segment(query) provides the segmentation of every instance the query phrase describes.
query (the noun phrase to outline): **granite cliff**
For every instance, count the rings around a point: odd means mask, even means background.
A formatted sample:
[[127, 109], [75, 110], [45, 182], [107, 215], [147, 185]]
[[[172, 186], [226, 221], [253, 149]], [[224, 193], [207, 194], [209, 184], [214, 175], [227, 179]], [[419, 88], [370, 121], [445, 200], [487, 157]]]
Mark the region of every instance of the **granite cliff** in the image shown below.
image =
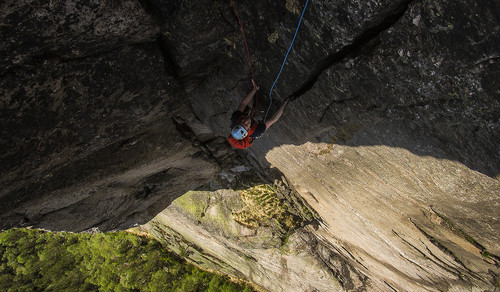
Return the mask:
[[[293, 99], [282, 118], [247, 150], [238, 152], [228, 146], [229, 116], [251, 87], [247, 57], [238, 22], [229, 1], [167, 1], [155, 0], [71, 1], [6, 1], [0, 2], [0, 120], [1, 228], [28, 227], [85, 232], [132, 228], [153, 235], [196, 264], [251, 281], [263, 289], [273, 291], [493, 291], [500, 288], [500, 232], [500, 130], [500, 2], [484, 0], [476, 1], [310, 1], [297, 38], [273, 95], [271, 113], [287, 96]], [[235, 1], [244, 26], [260, 91], [257, 98], [262, 112], [271, 104], [267, 93], [275, 80], [305, 3], [296, 0], [255, 2]]]

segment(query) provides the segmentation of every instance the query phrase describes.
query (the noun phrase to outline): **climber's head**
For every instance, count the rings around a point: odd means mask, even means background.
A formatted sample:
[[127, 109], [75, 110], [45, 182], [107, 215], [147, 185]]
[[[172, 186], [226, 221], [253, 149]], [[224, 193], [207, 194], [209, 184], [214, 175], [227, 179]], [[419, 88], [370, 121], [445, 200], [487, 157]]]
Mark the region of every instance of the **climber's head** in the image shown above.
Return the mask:
[[247, 116], [247, 117], [242, 118], [239, 123], [244, 128], [247, 132], [250, 128], [252, 123], [252, 119], [251, 118]]
[[232, 129], [231, 134], [235, 139], [239, 140], [243, 139], [247, 136], [248, 132], [241, 124], [238, 124]]

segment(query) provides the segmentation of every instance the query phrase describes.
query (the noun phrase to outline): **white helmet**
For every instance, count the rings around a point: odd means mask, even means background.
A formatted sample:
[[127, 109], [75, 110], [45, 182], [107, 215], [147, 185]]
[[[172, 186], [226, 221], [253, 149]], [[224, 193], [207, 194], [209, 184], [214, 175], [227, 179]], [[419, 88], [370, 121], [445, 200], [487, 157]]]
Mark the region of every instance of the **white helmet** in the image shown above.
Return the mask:
[[246, 129], [242, 126], [238, 124], [232, 129], [231, 134], [235, 139], [240, 140], [244, 139], [247, 135], [248, 133]]

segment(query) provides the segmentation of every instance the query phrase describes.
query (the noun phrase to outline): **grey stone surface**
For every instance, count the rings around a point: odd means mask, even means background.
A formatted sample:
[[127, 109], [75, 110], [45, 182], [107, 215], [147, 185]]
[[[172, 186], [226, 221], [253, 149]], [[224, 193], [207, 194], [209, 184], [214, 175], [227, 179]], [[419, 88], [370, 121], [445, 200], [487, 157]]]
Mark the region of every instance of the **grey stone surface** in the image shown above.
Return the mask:
[[[340, 283], [340, 289], [397, 290], [492, 290], [498, 287], [498, 239], [500, 151], [500, 84], [499, 53], [500, 43], [499, 1], [310, 1], [292, 51], [272, 94], [271, 115], [286, 97], [293, 98], [281, 119], [246, 151], [233, 151], [225, 140], [229, 132], [229, 117], [251, 88], [247, 56], [237, 20], [228, 1], [67, 1], [3, 1], [0, 5], [0, 205], [0, 228], [25, 226], [70, 231], [123, 229], [146, 223], [163, 211], [170, 214], [174, 201], [189, 190], [221, 191], [247, 188], [284, 175], [299, 196], [287, 198], [295, 208], [300, 200], [315, 211], [320, 226], [307, 225], [291, 237], [302, 255], [290, 260], [305, 259]], [[265, 112], [270, 104], [269, 93], [294, 33], [304, 1], [235, 1], [244, 26], [259, 86], [258, 107]], [[223, 234], [204, 248], [226, 242], [238, 256], [230, 264], [213, 249], [209, 257], [228, 272], [247, 277], [268, 290], [312, 290], [305, 274], [280, 264], [280, 271], [291, 277], [288, 286], [262, 276], [274, 266], [252, 262], [250, 270], [239, 252], [249, 252], [222, 229], [177, 217], [186, 226], [172, 232], [186, 238], [208, 230]], [[285, 257], [268, 246], [259, 256]], [[316, 248], [306, 249], [303, 238], [310, 238]]]

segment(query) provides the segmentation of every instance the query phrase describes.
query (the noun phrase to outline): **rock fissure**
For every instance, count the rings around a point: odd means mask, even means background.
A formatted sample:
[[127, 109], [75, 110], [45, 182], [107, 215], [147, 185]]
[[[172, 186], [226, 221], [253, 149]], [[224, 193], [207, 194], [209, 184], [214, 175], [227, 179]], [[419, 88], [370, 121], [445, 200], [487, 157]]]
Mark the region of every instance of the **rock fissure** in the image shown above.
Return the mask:
[[456, 102], [460, 102], [461, 100], [460, 98], [456, 97], [445, 97], [443, 98], [438, 98], [422, 101], [418, 101], [410, 104], [402, 105], [396, 105], [390, 109], [385, 110], [387, 111], [398, 110], [404, 110], [417, 108], [421, 108], [437, 104], [439, 106], [444, 108], [446, 104]]
[[[236, 152], [226, 142], [232, 110], [250, 89], [246, 54], [236, 18], [228, 1], [170, 1], [150, 0], [31, 2], [8, 0], [0, 5], [0, 34], [6, 38], [0, 46], [0, 93], [1, 155], [0, 227], [30, 226], [52, 230], [101, 232], [132, 227], [143, 228], [193, 263], [245, 278], [270, 291], [379, 291], [492, 290], [499, 286], [498, 191], [498, 126], [499, 62], [498, 1], [362, 0], [316, 1], [309, 9], [293, 50], [300, 57], [292, 59], [282, 80], [284, 95], [294, 98], [278, 122], [246, 151]], [[301, 1], [263, 2], [237, 1], [263, 92], [283, 57], [281, 52], [296, 24]], [[279, 207], [291, 214], [269, 214], [275, 204], [265, 196], [256, 197], [265, 207], [267, 221], [252, 230], [233, 218], [245, 203], [237, 191], [282, 179], [287, 188], [278, 194]], [[422, 206], [432, 206], [443, 214], [422, 211]], [[405, 218], [412, 218], [418, 229]], [[446, 217], [455, 224], [447, 226]]]
[[161, 50], [164, 62], [164, 67], [167, 74], [172, 76], [175, 80], [179, 81], [180, 77], [180, 74], [178, 66], [175, 62], [169, 47], [163, 35], [160, 35], [157, 40], [158, 45]]
[[92, 230], [99, 230], [99, 227], [104, 225], [105, 223], [109, 221], [108, 219], [104, 219], [100, 221], [91, 226], [89, 226], [91, 227], [85, 230], [82, 230], [82, 232]]
[[322, 73], [329, 68], [335, 65], [360, 56], [364, 53], [373, 50], [380, 42], [378, 36], [392, 26], [404, 15], [408, 8], [408, 6], [415, 0], [408, 0], [397, 7], [396, 7], [392, 13], [381, 22], [367, 29], [354, 39], [349, 45], [345, 46], [340, 50], [334, 53], [329, 55], [324, 59], [320, 61], [311, 72], [305, 82], [295, 91], [288, 97], [293, 100], [301, 96], [313, 87]]
[[370, 269], [365, 265], [348, 250], [347, 249], [344, 245], [342, 245], [342, 249], [346, 252], [347, 252], [350, 257], [354, 260], [355, 260], [355, 262], [361, 266], [366, 270], [369, 271]]
[[389, 282], [384, 281], [384, 284], [392, 290], [392, 291], [396, 292], [400, 291], [399, 290], [395, 288], [395, 287], [388, 283]]
[[486, 257], [489, 257], [495, 261], [495, 265], [498, 266], [500, 262], [500, 257], [497, 255], [491, 253], [482, 245], [476, 240], [459, 228], [454, 225], [451, 221], [451, 220], [447, 218], [442, 214], [436, 211], [433, 206], [430, 206], [430, 208], [435, 215], [442, 219], [448, 229], [456, 233], [460, 236], [461, 236], [480, 250], [481, 254]]
[[469, 67], [465, 69], [471, 69], [474, 67], [482, 65], [487, 63], [492, 64], [492, 63], [500, 61], [500, 56], [496, 55], [497, 56], [491, 56], [484, 58], [483, 58], [480, 60], [479, 60]]
[[[451, 273], [456, 275], [459, 279], [467, 282], [472, 285], [471, 279], [466, 278], [464, 273], [457, 267], [452, 266], [446, 263], [437, 256], [429, 247], [423, 240], [420, 240], [421, 244], [425, 247], [426, 251], [431, 255], [433, 259], [431, 259], [433, 262], [440, 266], [445, 270]], [[471, 276], [479, 280], [487, 282], [483, 280], [478, 276], [473, 274], [470, 270], [457, 260], [455, 256], [448, 250], [441, 245], [440, 244], [436, 244], [436, 240], [432, 238], [432, 244], [437, 247], [443, 252], [449, 256], [470, 274], [467, 276]], [[427, 239], [431, 240], [431, 239], [427, 238]]]
[[40, 65], [46, 62], [58, 63], [63, 64], [69, 64], [75, 62], [84, 62], [88, 60], [94, 60], [100, 57], [108, 55], [113, 53], [118, 52], [127, 48], [132, 48], [140, 46], [146, 46], [151, 44], [160, 43], [153, 40], [140, 40], [142, 41], [128, 43], [108, 48], [97, 52], [93, 52], [89, 54], [84, 54], [72, 57], [65, 56], [56, 52], [44, 52], [43, 54], [35, 55], [24, 61], [19, 63], [14, 64], [5, 71], [0, 72], [0, 77], [2, 78], [20, 70], [24, 70], [28, 67], [34, 65]]
[[[435, 238], [425, 231], [412, 220], [410, 220], [417, 229], [434, 245], [440, 250], [444, 253], [449, 256], [460, 266], [466, 271], [468, 275], [480, 281], [484, 281], [485, 283], [489, 283], [483, 279], [473, 271], [465, 265], [463, 261], [453, 252]], [[426, 247], [427, 251], [436, 259], [440, 260], [444, 265], [444, 262], [438, 258], [422, 240], [420, 240], [422, 244]], [[459, 277], [463, 278], [464, 273], [455, 268], [453, 268], [456, 272]], [[471, 279], [467, 279], [470, 283], [472, 285]], [[451, 268], [453, 267], [447, 265]]]
[[324, 119], [328, 114], [329, 113], [331, 108], [334, 104], [337, 105], [344, 104], [350, 101], [352, 101], [358, 99], [358, 97], [354, 96], [354, 97], [337, 100], [332, 101], [331, 103], [326, 106], [318, 121], [318, 123], [322, 123]]
[[[391, 231], [398, 237], [406, 244], [416, 251], [425, 258], [430, 260], [436, 264], [439, 265], [439, 264], [432, 259], [418, 248], [400, 235], [400, 234], [393, 230]], [[406, 256], [402, 254], [400, 254], [403, 258], [419, 268], [421, 270], [427, 272], [427, 271], [416, 262], [410, 259]], [[445, 268], [444, 266], [441, 267]]]
[[[345, 257], [340, 253], [337, 254], [333, 253], [327, 254], [329, 253], [318, 250], [322, 248], [330, 252], [338, 249], [331, 244], [332, 243], [322, 241], [319, 237], [315, 237], [316, 243], [314, 249], [318, 253], [319, 257], [323, 262], [329, 269], [332, 274], [337, 279], [344, 289], [349, 290], [361, 289], [366, 286], [367, 282], [367, 277], [353, 267]], [[354, 283], [358, 281], [362, 283]], [[362, 263], [357, 262], [362, 266]], [[317, 246], [322, 245], [321, 248]], [[329, 256], [328, 258], [325, 256]]]

